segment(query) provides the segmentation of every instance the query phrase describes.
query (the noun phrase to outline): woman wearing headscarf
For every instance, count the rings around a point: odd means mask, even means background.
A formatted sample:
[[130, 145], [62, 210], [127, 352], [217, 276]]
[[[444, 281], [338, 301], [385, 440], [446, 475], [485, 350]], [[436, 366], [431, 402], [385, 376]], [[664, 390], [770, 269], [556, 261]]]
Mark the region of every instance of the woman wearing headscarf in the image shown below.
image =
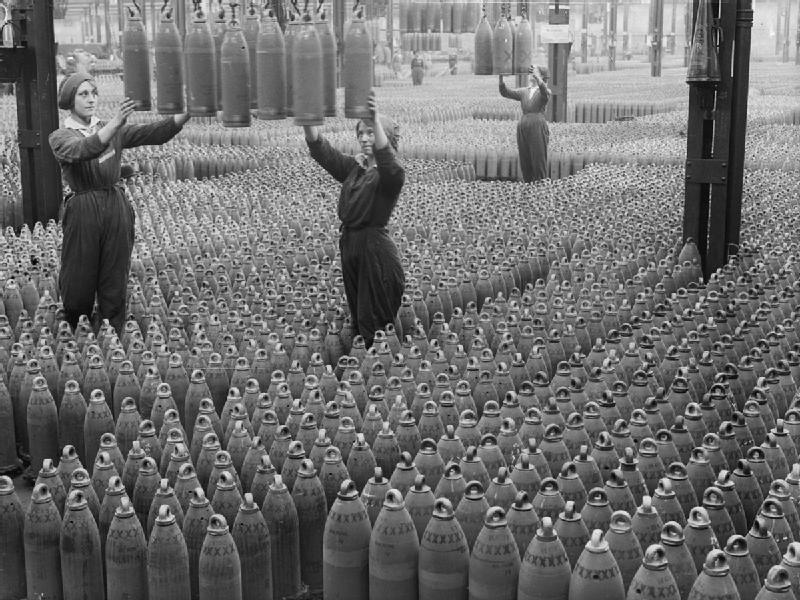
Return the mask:
[[544, 113], [551, 94], [547, 84], [549, 77], [549, 70], [545, 67], [530, 66], [528, 87], [510, 90], [506, 86], [503, 80], [503, 75], [499, 75], [499, 90], [502, 97], [520, 101], [523, 114], [517, 126], [517, 141], [520, 165], [524, 182], [533, 182], [547, 177], [547, 151], [549, 140], [549, 130]]
[[405, 279], [399, 253], [387, 230], [387, 224], [396, 205], [405, 180], [405, 171], [396, 156], [399, 140], [399, 126], [392, 120], [382, 115], [378, 116], [374, 92], [370, 92], [368, 104], [371, 115], [356, 124], [356, 133], [362, 152], [355, 156], [348, 156], [336, 151], [314, 126], [305, 126], [305, 137], [312, 157], [342, 185], [338, 203], [338, 215], [341, 221], [340, 250], [344, 285], [354, 331], [363, 337], [368, 348], [372, 345], [376, 331], [395, 321], [405, 287]]
[[145, 145], [159, 145], [173, 139], [190, 117], [186, 113], [172, 116], [146, 125], [127, 124], [127, 119], [134, 109], [133, 101], [126, 99], [121, 102], [113, 118], [105, 122], [96, 115], [98, 93], [96, 84], [90, 75], [78, 71], [66, 78], [59, 89], [58, 107], [71, 112], [61, 127], [49, 136], [50, 146], [61, 167], [63, 179], [72, 192], [65, 199], [61, 218], [63, 234], [59, 288], [67, 321], [74, 330], [81, 315], [91, 316], [96, 296], [100, 320], [108, 319], [121, 337], [125, 315], [128, 277], [134, 240], [135, 213], [120, 182], [122, 149]]

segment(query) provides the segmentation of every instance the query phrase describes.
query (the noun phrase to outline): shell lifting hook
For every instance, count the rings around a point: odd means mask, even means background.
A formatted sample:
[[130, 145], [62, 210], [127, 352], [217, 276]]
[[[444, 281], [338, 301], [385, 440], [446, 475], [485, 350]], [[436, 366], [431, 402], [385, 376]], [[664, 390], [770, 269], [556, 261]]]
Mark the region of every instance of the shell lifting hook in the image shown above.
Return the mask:
[[136, 16], [137, 12], [140, 17], [142, 15], [142, 11], [137, 0], [132, 0], [132, 4], [133, 4], [136, 10], [136, 13], [135, 13], [133, 9], [129, 7], [126, 7], [128, 11], [130, 19]]

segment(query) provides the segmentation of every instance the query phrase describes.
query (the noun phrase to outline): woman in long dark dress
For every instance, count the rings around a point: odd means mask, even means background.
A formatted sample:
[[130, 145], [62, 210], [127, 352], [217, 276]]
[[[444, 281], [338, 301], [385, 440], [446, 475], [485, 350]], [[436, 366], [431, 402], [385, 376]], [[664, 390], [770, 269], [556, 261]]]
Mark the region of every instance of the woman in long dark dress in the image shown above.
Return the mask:
[[399, 253], [387, 230], [387, 225], [398, 199], [405, 180], [405, 170], [396, 157], [399, 139], [399, 127], [389, 118], [378, 115], [373, 91], [367, 103], [372, 115], [358, 122], [356, 130], [362, 153], [354, 157], [345, 155], [331, 146], [319, 132], [317, 127], [305, 126], [305, 137], [312, 157], [342, 185], [338, 203], [338, 215], [341, 221], [340, 249], [344, 284], [354, 332], [362, 336], [368, 348], [372, 345], [376, 331], [395, 321], [405, 287], [405, 279]]
[[508, 89], [503, 80], [503, 75], [499, 76], [499, 90], [502, 97], [519, 101], [521, 105], [523, 114], [517, 126], [517, 141], [520, 165], [524, 182], [533, 182], [547, 177], [547, 150], [549, 142], [549, 129], [544, 112], [551, 95], [547, 84], [549, 73], [546, 67], [531, 66], [529, 70], [529, 84], [527, 88]]
[[59, 287], [67, 321], [74, 330], [81, 315], [91, 316], [96, 297], [100, 319], [107, 319], [121, 337], [125, 315], [128, 277], [134, 241], [135, 214], [120, 181], [122, 150], [136, 146], [164, 144], [178, 133], [189, 118], [187, 113], [176, 115], [145, 125], [127, 124], [127, 118], [134, 110], [134, 102], [126, 99], [120, 105], [114, 117], [107, 122], [96, 117], [97, 87], [91, 76], [80, 71], [71, 75], [62, 82], [58, 97], [59, 108], [70, 111], [62, 127], [49, 135], [50, 146], [61, 167], [63, 179], [72, 191], [65, 201], [61, 220], [63, 233]]

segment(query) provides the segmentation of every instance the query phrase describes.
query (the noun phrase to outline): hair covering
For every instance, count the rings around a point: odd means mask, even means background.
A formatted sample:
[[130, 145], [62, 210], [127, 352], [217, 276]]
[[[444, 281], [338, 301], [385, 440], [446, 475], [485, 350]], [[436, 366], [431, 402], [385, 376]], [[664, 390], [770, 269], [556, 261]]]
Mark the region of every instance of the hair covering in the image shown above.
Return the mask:
[[[379, 119], [390, 144], [395, 151], [398, 151], [400, 136], [400, 125], [390, 117], [383, 115], [378, 115], [378, 119]], [[360, 124], [364, 122], [362, 118], [356, 125], [356, 133], [358, 136], [358, 129]]]
[[70, 110], [73, 108], [75, 95], [80, 85], [86, 81], [94, 81], [91, 75], [84, 72], [76, 72], [63, 80], [59, 88], [58, 95], [58, 108], [65, 110]]

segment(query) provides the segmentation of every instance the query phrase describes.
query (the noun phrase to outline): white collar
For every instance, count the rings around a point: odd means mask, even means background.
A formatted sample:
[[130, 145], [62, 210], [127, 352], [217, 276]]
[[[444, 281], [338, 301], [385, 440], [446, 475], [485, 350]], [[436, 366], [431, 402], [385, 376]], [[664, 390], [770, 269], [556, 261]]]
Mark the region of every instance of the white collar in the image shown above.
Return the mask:
[[370, 168], [368, 159], [366, 155], [362, 153], [354, 155], [354, 158], [361, 169], [366, 171]]
[[64, 127], [70, 129], [76, 130], [86, 137], [88, 137], [96, 133], [99, 128], [100, 119], [96, 116], [93, 115], [88, 126], [80, 122], [71, 115], [64, 120]]

